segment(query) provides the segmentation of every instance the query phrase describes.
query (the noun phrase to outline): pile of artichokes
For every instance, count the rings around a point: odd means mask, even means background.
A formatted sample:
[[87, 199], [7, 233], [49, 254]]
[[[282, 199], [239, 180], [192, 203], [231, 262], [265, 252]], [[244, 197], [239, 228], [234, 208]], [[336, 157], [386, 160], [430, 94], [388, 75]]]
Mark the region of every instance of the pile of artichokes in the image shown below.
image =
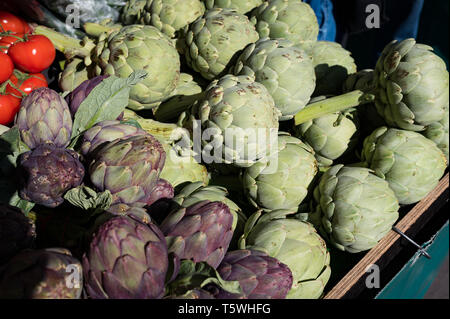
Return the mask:
[[366, 252], [378, 244], [398, 220], [401, 206], [418, 203], [434, 189], [448, 167], [448, 145], [449, 75], [444, 62], [430, 48], [411, 39], [388, 44], [373, 70], [357, 70], [357, 61], [338, 43], [317, 41], [319, 26], [311, 6], [300, 0], [128, 0], [121, 13], [121, 24], [102, 23], [85, 25], [87, 37], [80, 42], [39, 25], [35, 32], [46, 35], [67, 58], [59, 79], [60, 93], [48, 88], [36, 89], [24, 99], [13, 126], [0, 135], [1, 187], [4, 179], [14, 180], [0, 202], [0, 298], [119, 299], [316, 299], [324, 296], [333, 268], [333, 249], [349, 253]]

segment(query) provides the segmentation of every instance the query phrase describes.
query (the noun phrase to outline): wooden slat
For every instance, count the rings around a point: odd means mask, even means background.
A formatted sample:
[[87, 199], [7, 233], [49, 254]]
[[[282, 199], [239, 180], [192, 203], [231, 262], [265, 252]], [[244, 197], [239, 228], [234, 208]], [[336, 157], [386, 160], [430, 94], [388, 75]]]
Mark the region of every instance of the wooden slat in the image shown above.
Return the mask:
[[[366, 273], [366, 269], [371, 265], [377, 264], [380, 268], [387, 263], [388, 258], [387, 253], [396, 245], [400, 244], [401, 237], [396, 232], [391, 231], [373, 248], [347, 273], [345, 277], [340, 280], [325, 297], [325, 299], [339, 299], [347, 297], [351, 291], [363, 278]], [[424, 223], [421, 219], [421, 225], [415, 225], [422, 216], [432, 205], [436, 200], [440, 198], [445, 191], [449, 189], [449, 173], [442, 179], [437, 187], [425, 198], [420, 202], [403, 218], [397, 223], [396, 227], [403, 232], [406, 233], [414, 226], [414, 228], [422, 228]]]

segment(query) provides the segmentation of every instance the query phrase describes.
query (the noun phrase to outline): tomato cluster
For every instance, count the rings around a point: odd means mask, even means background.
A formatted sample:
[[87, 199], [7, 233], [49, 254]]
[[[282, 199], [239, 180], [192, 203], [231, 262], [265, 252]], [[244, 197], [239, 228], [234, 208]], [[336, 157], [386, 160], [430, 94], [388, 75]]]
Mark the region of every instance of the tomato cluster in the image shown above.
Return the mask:
[[56, 51], [52, 43], [46, 36], [33, 34], [30, 26], [23, 19], [5, 11], [0, 11], [0, 124], [6, 125], [11, 123], [19, 109], [22, 98], [35, 89], [41, 87], [47, 87], [47, 82], [44, 76], [40, 73], [49, 67], [54, 62]]

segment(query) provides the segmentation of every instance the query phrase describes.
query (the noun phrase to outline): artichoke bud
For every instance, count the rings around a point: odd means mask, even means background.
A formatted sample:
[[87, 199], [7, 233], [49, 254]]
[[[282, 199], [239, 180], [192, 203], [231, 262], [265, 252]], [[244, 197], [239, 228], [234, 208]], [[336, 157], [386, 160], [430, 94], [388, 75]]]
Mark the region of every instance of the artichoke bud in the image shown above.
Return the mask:
[[164, 285], [169, 263], [166, 243], [163, 235], [157, 226], [151, 223], [145, 224], [131, 218], [123, 217], [115, 217], [102, 224], [92, 239], [88, 253], [83, 258], [83, 266], [86, 290], [90, 298], [99, 299], [161, 299], [165, 293]]
[[335, 165], [325, 172], [314, 192], [314, 200], [317, 206], [315, 211], [310, 215], [309, 219], [321, 232], [328, 241], [340, 250], [356, 253], [371, 249], [389, 232], [399, 216], [399, 203], [388, 183], [369, 169], [357, 167], [348, 167], [341, 165]]
[[113, 197], [113, 204], [122, 204], [143, 206], [147, 205], [157, 184], [160, 174], [165, 162], [166, 154], [162, 145], [152, 136], [148, 134], [144, 135], [133, 136], [126, 139], [117, 139], [108, 143], [93, 154], [91, 163], [89, 167], [89, 172], [91, 183], [101, 192], [106, 190], [110, 191]]
[[377, 91], [376, 108], [389, 126], [411, 131], [422, 131], [430, 124], [441, 121], [446, 116], [446, 109], [449, 103], [449, 75], [444, 61], [434, 53], [431, 47], [421, 44], [417, 44], [414, 39], [407, 39], [401, 42], [394, 41], [386, 46], [376, 65], [375, 76]]
[[81, 263], [66, 249], [52, 248], [53, 249], [33, 250], [25, 250], [16, 255], [5, 265], [0, 278], [0, 298], [15, 299], [80, 299], [83, 287], [83, 280]]
[[319, 26], [316, 15], [310, 5], [300, 0], [273, 0], [269, 1], [265, 1], [257, 8], [252, 13], [252, 21], [256, 24], [256, 28], [261, 38], [268, 37], [272, 39], [283, 38], [288, 40], [295, 44], [300, 44], [306, 48], [311, 47], [317, 40], [319, 32]]
[[218, 288], [214, 295], [215, 299], [285, 299], [288, 293], [292, 287], [293, 279], [292, 273], [288, 266], [260, 251], [254, 250], [239, 250], [228, 252], [218, 269], [219, 273], [224, 280], [233, 281], [239, 281], [243, 294], [233, 294]]
[[202, 201], [186, 208], [181, 208], [170, 213], [161, 224], [161, 229], [166, 237], [169, 249], [169, 252], [173, 252], [178, 255], [181, 259], [188, 259], [192, 260], [196, 263], [204, 261], [214, 268], [217, 268], [229, 247], [233, 233], [232, 227], [233, 223], [233, 217], [228, 206], [220, 202]]
[[283, 209], [262, 215], [260, 211], [251, 216], [247, 222], [245, 232], [241, 239], [240, 246], [242, 248], [261, 251], [283, 263], [291, 270], [293, 278], [293, 284], [286, 297], [289, 299], [317, 299], [321, 297], [331, 274], [330, 263], [330, 256], [324, 241], [317, 233], [311, 224], [296, 219], [286, 218], [294, 212]]
[[69, 145], [72, 131], [72, 120], [67, 102], [56, 92], [47, 88], [38, 88], [32, 92], [22, 100], [22, 104], [16, 119], [15, 123], [19, 129], [21, 136], [23, 142], [32, 150], [42, 144], [51, 143], [58, 147], [65, 147]]
[[248, 0], [244, 1], [240, 0], [205, 0], [206, 7], [207, 9], [218, 8], [227, 8], [235, 10], [240, 14], [244, 14], [248, 13], [263, 3], [263, 0]]
[[185, 54], [187, 63], [194, 71], [199, 72], [206, 80], [212, 80], [223, 75], [230, 66], [234, 63], [236, 55], [248, 45], [257, 41], [259, 38], [254, 26], [246, 16], [230, 9], [215, 8], [206, 11], [204, 15], [191, 24], [184, 39]]
[[278, 137], [278, 150], [266, 159], [258, 162], [244, 171], [243, 182], [245, 192], [250, 202], [257, 208], [263, 209], [265, 211], [272, 211], [281, 209], [296, 210], [307, 195], [309, 187], [318, 171], [318, 163], [314, 156], [314, 151], [307, 145], [298, 139], [285, 134]]
[[67, 191], [80, 185], [84, 179], [85, 170], [79, 159], [79, 155], [75, 152], [67, 149], [59, 148], [52, 144], [44, 144], [31, 151], [21, 154], [18, 160], [19, 183], [20, 185], [19, 194], [22, 199], [33, 202], [37, 204], [52, 208], [59, 206], [64, 200], [63, 196]]
[[367, 165], [379, 175], [384, 177], [394, 192], [401, 204], [412, 204], [418, 202], [428, 195], [437, 185], [444, 174], [447, 166], [445, 154], [439, 149], [435, 143], [422, 135], [416, 132], [394, 129], [393, 128], [381, 127], [373, 132], [370, 136], [365, 139], [362, 155], [362, 159]]
[[312, 61], [308, 54], [304, 51], [300, 45], [296, 45], [288, 40], [284, 39], [280, 39], [272, 40], [268, 38], [264, 38], [253, 44], [248, 46], [239, 58], [237, 63], [233, 70], [235, 74], [247, 75], [255, 77], [256, 81], [264, 85], [272, 96], [276, 106], [280, 111], [281, 115], [280, 120], [289, 120], [302, 109], [306, 106], [310, 99], [315, 87], [316, 78]]
[[205, 8], [203, 1], [199, 0], [129, 0], [123, 9], [121, 19], [126, 24], [141, 24], [152, 25], [167, 35], [172, 38], [175, 36], [176, 32], [186, 27], [204, 14]]

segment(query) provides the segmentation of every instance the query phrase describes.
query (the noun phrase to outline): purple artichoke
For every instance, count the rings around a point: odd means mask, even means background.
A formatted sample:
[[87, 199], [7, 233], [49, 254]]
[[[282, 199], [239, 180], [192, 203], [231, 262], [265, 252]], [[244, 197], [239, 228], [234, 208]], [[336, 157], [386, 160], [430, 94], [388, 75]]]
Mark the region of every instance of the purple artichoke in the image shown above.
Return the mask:
[[153, 190], [149, 199], [147, 203], [149, 206], [161, 199], [172, 199], [174, 196], [174, 189], [171, 184], [167, 181], [163, 179], [159, 179], [156, 186]]
[[189, 259], [195, 262], [206, 262], [211, 266], [215, 268], [220, 264], [229, 246], [233, 233], [233, 217], [228, 206], [220, 202], [203, 201], [186, 208], [181, 208], [172, 212], [166, 217], [161, 225], [161, 229], [165, 235], [168, 243], [169, 251], [177, 254], [182, 259]]
[[162, 298], [165, 292], [164, 283], [169, 263], [166, 242], [164, 236], [155, 224], [143, 224], [128, 217], [116, 217], [105, 222], [94, 236], [87, 255], [83, 256], [83, 264], [85, 279], [85, 287], [90, 297], [96, 299], [157, 299]]
[[5, 266], [1, 274], [0, 283], [0, 299], [79, 299], [82, 293], [83, 279], [81, 265], [77, 259], [71, 256], [71, 253], [65, 249], [52, 248], [54, 249], [32, 250], [24, 250], [12, 258]]
[[100, 84], [103, 80], [109, 77], [109, 75], [102, 75], [93, 78], [89, 80], [86, 80], [83, 82], [68, 95], [67, 95], [65, 99], [69, 107], [72, 117], [74, 118], [77, 111], [82, 102], [84, 101], [94, 88]]
[[28, 218], [24, 214], [19, 208], [4, 204], [0, 204], [0, 264], [6, 261], [17, 253], [23, 249], [30, 248], [36, 236], [34, 223]]
[[231, 294], [223, 290], [218, 289], [214, 295], [218, 299], [285, 299], [292, 286], [293, 280], [293, 276], [291, 271], [288, 266], [262, 252], [251, 250], [236, 250], [227, 254], [218, 268], [218, 272], [224, 280], [231, 281], [239, 281], [243, 294], [241, 295]]
[[122, 140], [118, 139], [103, 146], [99, 151], [92, 154], [92, 161], [89, 168], [90, 179], [93, 185], [101, 192], [109, 190], [113, 197], [113, 204], [126, 204], [130, 206], [145, 206], [151, 198], [152, 193], [158, 182], [160, 173], [164, 165], [166, 154], [161, 144], [152, 136], [148, 134], [143, 136], [136, 136]]
[[152, 221], [152, 219], [148, 213], [146, 208], [145, 207], [135, 206], [130, 206], [126, 204], [115, 204], [110, 207], [107, 210], [108, 213], [117, 216], [126, 216], [132, 218], [136, 220], [144, 223], [148, 223]]
[[20, 188], [19, 194], [22, 199], [33, 202], [37, 204], [52, 208], [56, 207], [63, 203], [63, 196], [65, 192], [80, 185], [83, 180], [85, 172], [84, 168], [78, 158], [78, 154], [74, 151], [57, 147], [51, 144], [44, 144], [31, 151], [21, 154], [18, 167]]
[[106, 143], [111, 142], [117, 139], [126, 139], [130, 137], [142, 135], [148, 135], [147, 132], [134, 126], [122, 124], [118, 121], [104, 121], [97, 124], [90, 129], [85, 132], [83, 136], [81, 148], [81, 154], [85, 156], [93, 152], [97, 148], [102, 145]]
[[19, 129], [23, 141], [31, 150], [43, 144], [51, 143], [59, 147], [65, 147], [69, 144], [72, 131], [72, 120], [68, 106], [65, 100], [56, 92], [47, 88], [40, 88], [33, 91], [26, 97], [22, 101], [20, 110], [16, 118], [16, 124]]

